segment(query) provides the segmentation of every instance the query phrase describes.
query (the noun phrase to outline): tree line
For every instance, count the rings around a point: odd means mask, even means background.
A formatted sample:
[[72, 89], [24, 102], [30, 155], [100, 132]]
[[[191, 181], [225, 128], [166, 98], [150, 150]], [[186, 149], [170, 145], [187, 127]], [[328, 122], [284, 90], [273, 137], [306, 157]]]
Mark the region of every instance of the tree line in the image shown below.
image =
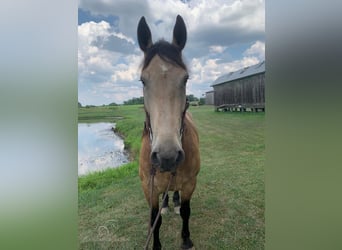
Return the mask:
[[[133, 105], [144, 104], [144, 97], [135, 97], [123, 102], [123, 105]], [[205, 98], [197, 98], [192, 94], [186, 96], [190, 104], [203, 105], [205, 102]], [[84, 108], [97, 107], [94, 105], [90, 105], [82, 106], [82, 105], [79, 101], [78, 103], [78, 107], [86, 107]], [[118, 104], [117, 105], [114, 101], [113, 103], [108, 104], [108, 106], [117, 106]], [[107, 105], [103, 105], [101, 106], [105, 106]]]

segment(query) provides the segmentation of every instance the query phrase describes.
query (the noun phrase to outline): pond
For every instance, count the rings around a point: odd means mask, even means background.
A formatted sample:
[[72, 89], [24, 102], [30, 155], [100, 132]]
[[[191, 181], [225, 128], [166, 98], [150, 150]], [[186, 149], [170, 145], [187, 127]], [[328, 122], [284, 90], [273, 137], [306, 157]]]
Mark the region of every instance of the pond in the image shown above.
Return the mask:
[[107, 168], [114, 168], [122, 165], [129, 162], [127, 153], [124, 149], [124, 142], [119, 136], [114, 133], [113, 128], [116, 125], [113, 123], [78, 123], [78, 175], [82, 175], [87, 174], [91, 172], [103, 170]]

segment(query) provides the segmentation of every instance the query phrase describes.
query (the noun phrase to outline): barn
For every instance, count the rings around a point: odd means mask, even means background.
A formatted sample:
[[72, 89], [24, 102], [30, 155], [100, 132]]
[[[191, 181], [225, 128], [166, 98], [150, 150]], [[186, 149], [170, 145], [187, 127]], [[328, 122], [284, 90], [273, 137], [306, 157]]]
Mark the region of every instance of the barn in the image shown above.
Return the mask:
[[256, 112], [265, 110], [265, 61], [262, 61], [261, 63], [244, 68], [237, 71], [228, 73], [217, 78], [212, 84], [214, 91], [214, 104], [216, 110], [233, 111], [254, 111]]
[[212, 89], [211, 91], [207, 91], [205, 94], [205, 104], [208, 105], [214, 105], [214, 92]]

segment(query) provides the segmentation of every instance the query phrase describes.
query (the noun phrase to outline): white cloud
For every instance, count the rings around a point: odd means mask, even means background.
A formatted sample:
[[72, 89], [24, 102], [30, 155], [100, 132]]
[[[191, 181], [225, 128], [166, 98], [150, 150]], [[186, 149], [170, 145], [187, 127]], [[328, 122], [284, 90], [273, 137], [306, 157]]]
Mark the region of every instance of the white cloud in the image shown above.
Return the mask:
[[[265, 58], [265, 44], [260, 41], [256, 41], [247, 49], [243, 53], [242, 57], [238, 59], [227, 62], [221, 62], [221, 59], [218, 57], [214, 58], [210, 58], [206, 56], [198, 58], [193, 58], [189, 64], [191, 73], [190, 82], [189, 86], [187, 87], [187, 91], [192, 94], [199, 97], [206, 91], [210, 89], [210, 85], [220, 76], [224, 74], [238, 70], [245, 67], [257, 64]], [[221, 52], [225, 49], [222, 47], [213, 45], [209, 47], [210, 52]]]
[[191, 81], [195, 84], [203, 84], [209, 87], [212, 82], [221, 75], [255, 64], [259, 63], [261, 61], [255, 57], [244, 57], [241, 59], [237, 60], [227, 63], [220, 63], [218, 59], [212, 59], [198, 58], [194, 58], [191, 63]]
[[[141, 95], [138, 90], [141, 84], [137, 81], [139, 73], [138, 71], [142, 56], [140, 55], [122, 53], [108, 49], [104, 45], [114, 36], [121, 40], [122, 44], [134, 44], [133, 40], [127, 36], [121, 33], [114, 32], [109, 23], [102, 21], [100, 22], [89, 22], [81, 24], [78, 28], [79, 46], [78, 52], [79, 68], [79, 98], [82, 104], [93, 104], [100, 105], [104, 103], [109, 103], [113, 102], [122, 103], [124, 100], [137, 94]], [[132, 49], [132, 53], [136, 51]]]
[[186, 3], [179, 1], [168, 0], [164, 1], [156, 0], [137, 1], [131, 0], [118, 0], [114, 1], [100, 0], [95, 2], [90, 0], [80, 0], [79, 6], [85, 10], [87, 10], [96, 15], [113, 15], [119, 17], [118, 27], [121, 32], [130, 37], [135, 37], [136, 33], [136, 26], [141, 16], [145, 16], [150, 26], [152, 33], [154, 39], [163, 37], [167, 40], [171, 39], [172, 28], [177, 14], [182, 15], [188, 27], [189, 37], [193, 39], [197, 42], [202, 42], [207, 45], [216, 40], [217, 42], [224, 43], [228, 41], [232, 42], [241, 41], [241, 37], [247, 40], [254, 35], [263, 36], [265, 28], [265, 5], [263, 0], [246, 0], [242, 1], [238, 0], [231, 1], [223, 0], [210, 1], [204, 0], [193, 0]]
[[214, 53], [221, 53], [228, 47], [223, 46], [213, 45], [214, 46], [209, 46], [209, 52]]
[[111, 77], [112, 80], [115, 81], [120, 80], [124, 81], [131, 82], [138, 79], [139, 75], [139, 67], [140, 63], [142, 60], [142, 56], [132, 55], [130, 55], [126, 57], [126, 61], [128, 61], [128, 63], [124, 64], [119, 64], [115, 66], [115, 71]]
[[253, 55], [258, 57], [260, 60], [264, 60], [265, 56], [265, 43], [264, 43], [260, 41], [256, 41], [253, 45], [244, 52], [244, 55], [249, 56]]

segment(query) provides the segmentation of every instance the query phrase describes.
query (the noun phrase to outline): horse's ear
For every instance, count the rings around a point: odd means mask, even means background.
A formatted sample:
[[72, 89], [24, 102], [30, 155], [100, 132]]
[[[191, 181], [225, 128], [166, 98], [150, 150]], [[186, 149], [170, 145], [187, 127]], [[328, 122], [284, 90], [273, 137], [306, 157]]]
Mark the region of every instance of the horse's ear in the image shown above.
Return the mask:
[[179, 15], [178, 14], [176, 21], [173, 32], [173, 39], [172, 44], [176, 46], [181, 50], [185, 47], [186, 42], [187, 38], [187, 33], [185, 24], [183, 18]]
[[144, 17], [141, 17], [141, 18], [138, 25], [137, 32], [137, 36], [139, 45], [142, 51], [146, 52], [146, 50], [152, 46], [152, 37], [151, 32], [146, 22]]

